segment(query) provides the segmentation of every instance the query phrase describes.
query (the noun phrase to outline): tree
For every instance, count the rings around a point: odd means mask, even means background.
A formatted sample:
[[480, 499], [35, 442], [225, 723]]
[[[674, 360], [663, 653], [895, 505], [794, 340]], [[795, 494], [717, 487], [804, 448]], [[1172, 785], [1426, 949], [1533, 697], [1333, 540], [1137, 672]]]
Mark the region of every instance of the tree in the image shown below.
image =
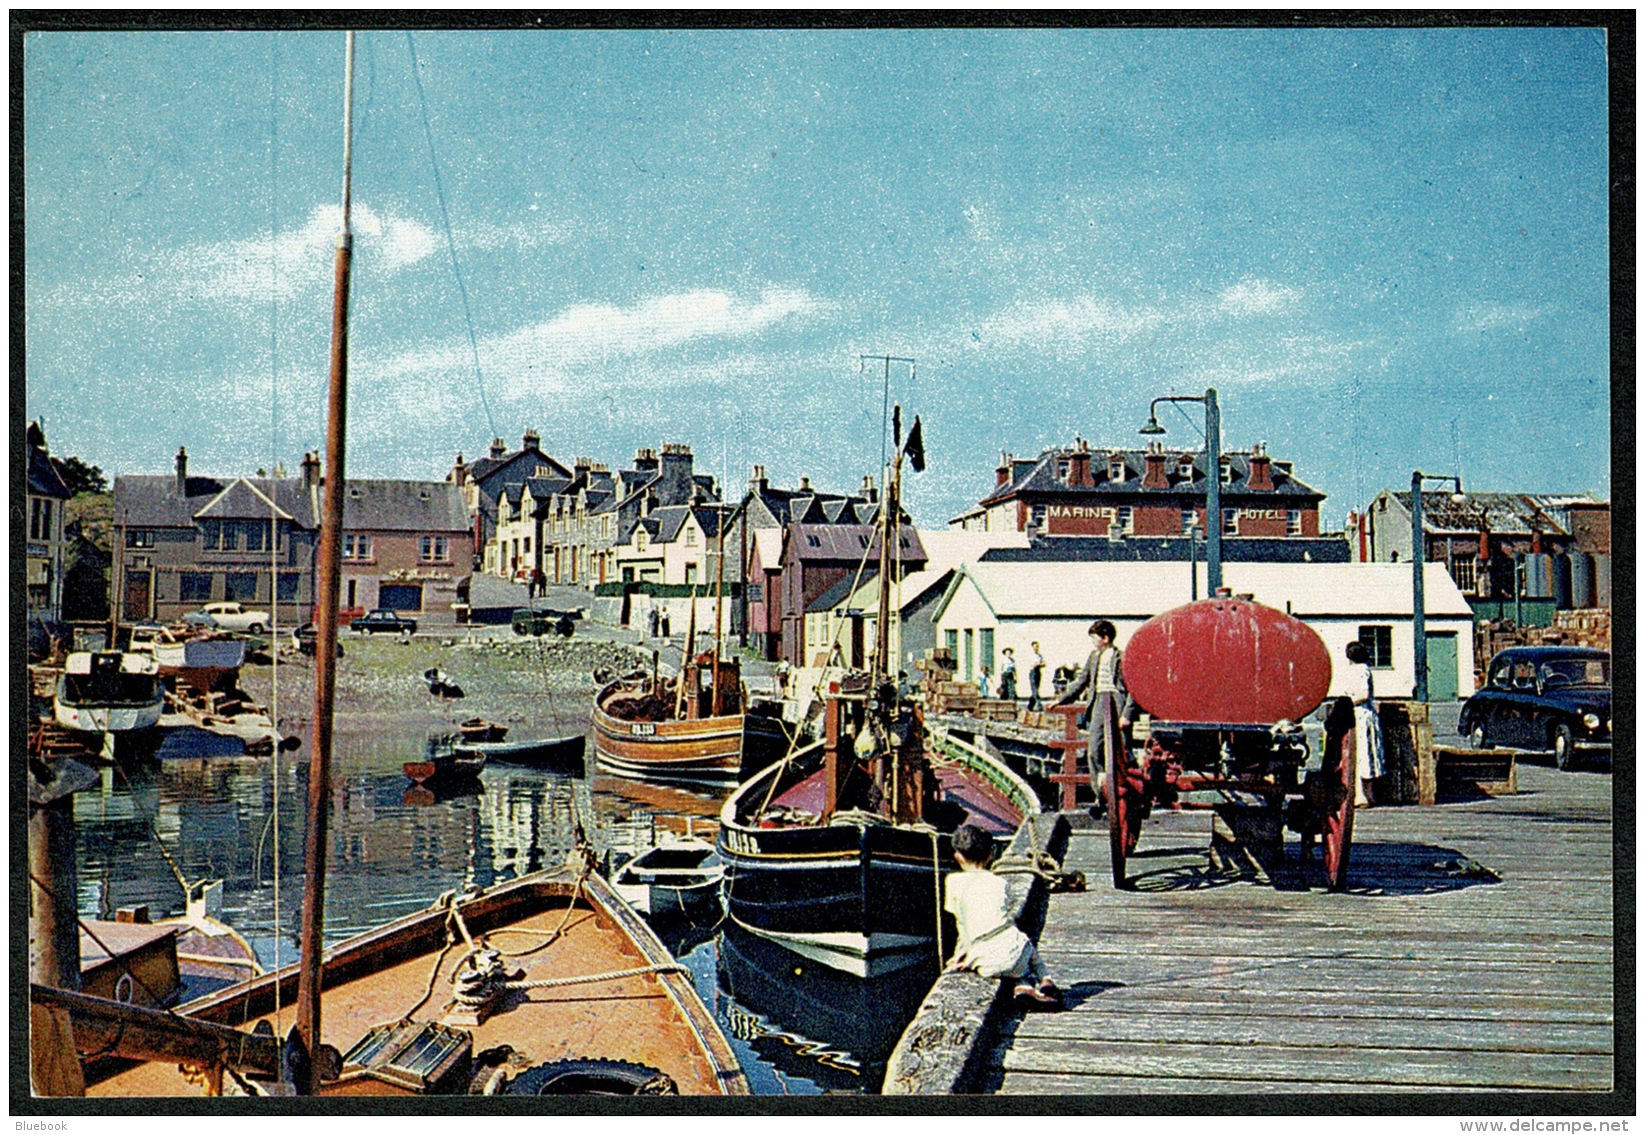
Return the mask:
[[63, 459], [54, 459], [61, 477], [72, 494], [77, 496], [83, 493], [100, 493], [108, 491], [107, 478], [98, 466], [86, 464], [77, 457], [70, 456]]

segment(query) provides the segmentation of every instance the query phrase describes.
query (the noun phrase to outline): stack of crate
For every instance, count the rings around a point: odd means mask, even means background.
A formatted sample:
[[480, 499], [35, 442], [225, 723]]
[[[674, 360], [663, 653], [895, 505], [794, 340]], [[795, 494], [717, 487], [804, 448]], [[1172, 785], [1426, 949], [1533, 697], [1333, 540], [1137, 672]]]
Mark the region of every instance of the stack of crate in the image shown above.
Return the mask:
[[1559, 634], [1559, 641], [1565, 644], [1609, 650], [1611, 643], [1611, 611], [1603, 609], [1580, 609], [1556, 612], [1552, 630]]
[[1015, 721], [1017, 717], [1017, 703], [1011, 699], [984, 698], [978, 697], [973, 711], [976, 716], [987, 720], [1002, 721]]
[[951, 654], [946, 648], [937, 648], [927, 651], [915, 664], [921, 675], [919, 687], [927, 712], [935, 714], [975, 714], [980, 694], [975, 682], [955, 681], [956, 666]]

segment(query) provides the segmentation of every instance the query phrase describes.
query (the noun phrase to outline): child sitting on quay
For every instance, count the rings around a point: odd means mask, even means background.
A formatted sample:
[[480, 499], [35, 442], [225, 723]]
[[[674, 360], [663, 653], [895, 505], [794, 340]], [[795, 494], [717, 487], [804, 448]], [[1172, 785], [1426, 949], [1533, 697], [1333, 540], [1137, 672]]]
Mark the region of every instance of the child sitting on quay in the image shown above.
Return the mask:
[[944, 908], [955, 917], [959, 940], [948, 970], [974, 970], [986, 978], [1016, 978], [1013, 996], [1018, 1004], [1027, 1008], [1056, 1008], [1062, 1005], [1060, 993], [1045, 972], [1035, 944], [1016, 924], [1010, 912], [1005, 880], [988, 869], [994, 855], [993, 837], [981, 828], [968, 824], [960, 826], [953, 835], [954, 858], [961, 870], [947, 877]]

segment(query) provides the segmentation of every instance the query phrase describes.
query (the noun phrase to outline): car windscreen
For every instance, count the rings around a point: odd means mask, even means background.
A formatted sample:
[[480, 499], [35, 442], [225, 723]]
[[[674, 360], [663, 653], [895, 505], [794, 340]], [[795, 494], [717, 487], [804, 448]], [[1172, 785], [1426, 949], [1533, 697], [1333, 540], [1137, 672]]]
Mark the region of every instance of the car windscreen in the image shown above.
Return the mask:
[[1572, 658], [1545, 661], [1539, 668], [1539, 675], [1545, 687], [1579, 686], [1584, 687], [1608, 687], [1610, 683], [1609, 661], [1604, 659]]

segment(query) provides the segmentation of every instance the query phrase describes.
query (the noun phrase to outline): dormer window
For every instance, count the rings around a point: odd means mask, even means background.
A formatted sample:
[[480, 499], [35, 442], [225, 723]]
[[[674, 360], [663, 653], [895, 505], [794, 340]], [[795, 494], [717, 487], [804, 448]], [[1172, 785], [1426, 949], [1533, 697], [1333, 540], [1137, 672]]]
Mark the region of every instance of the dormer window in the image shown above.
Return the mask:
[[1187, 480], [1193, 480], [1195, 470], [1193, 457], [1190, 455], [1183, 455], [1178, 459], [1177, 470], [1177, 475], [1181, 478]]
[[1056, 468], [1056, 475], [1058, 480], [1062, 482], [1068, 482], [1071, 471], [1071, 462], [1067, 459], [1059, 459]]
[[635, 534], [634, 539], [636, 549], [640, 551], [644, 551], [646, 547], [646, 541], [647, 535], [644, 529], [638, 529]]
[[1225, 457], [1220, 460], [1221, 479], [1221, 483], [1228, 486], [1234, 482], [1234, 472], [1232, 462]]
[[1126, 466], [1123, 457], [1115, 456], [1110, 458], [1108, 466], [1108, 478], [1110, 482], [1119, 483], [1125, 481]]

